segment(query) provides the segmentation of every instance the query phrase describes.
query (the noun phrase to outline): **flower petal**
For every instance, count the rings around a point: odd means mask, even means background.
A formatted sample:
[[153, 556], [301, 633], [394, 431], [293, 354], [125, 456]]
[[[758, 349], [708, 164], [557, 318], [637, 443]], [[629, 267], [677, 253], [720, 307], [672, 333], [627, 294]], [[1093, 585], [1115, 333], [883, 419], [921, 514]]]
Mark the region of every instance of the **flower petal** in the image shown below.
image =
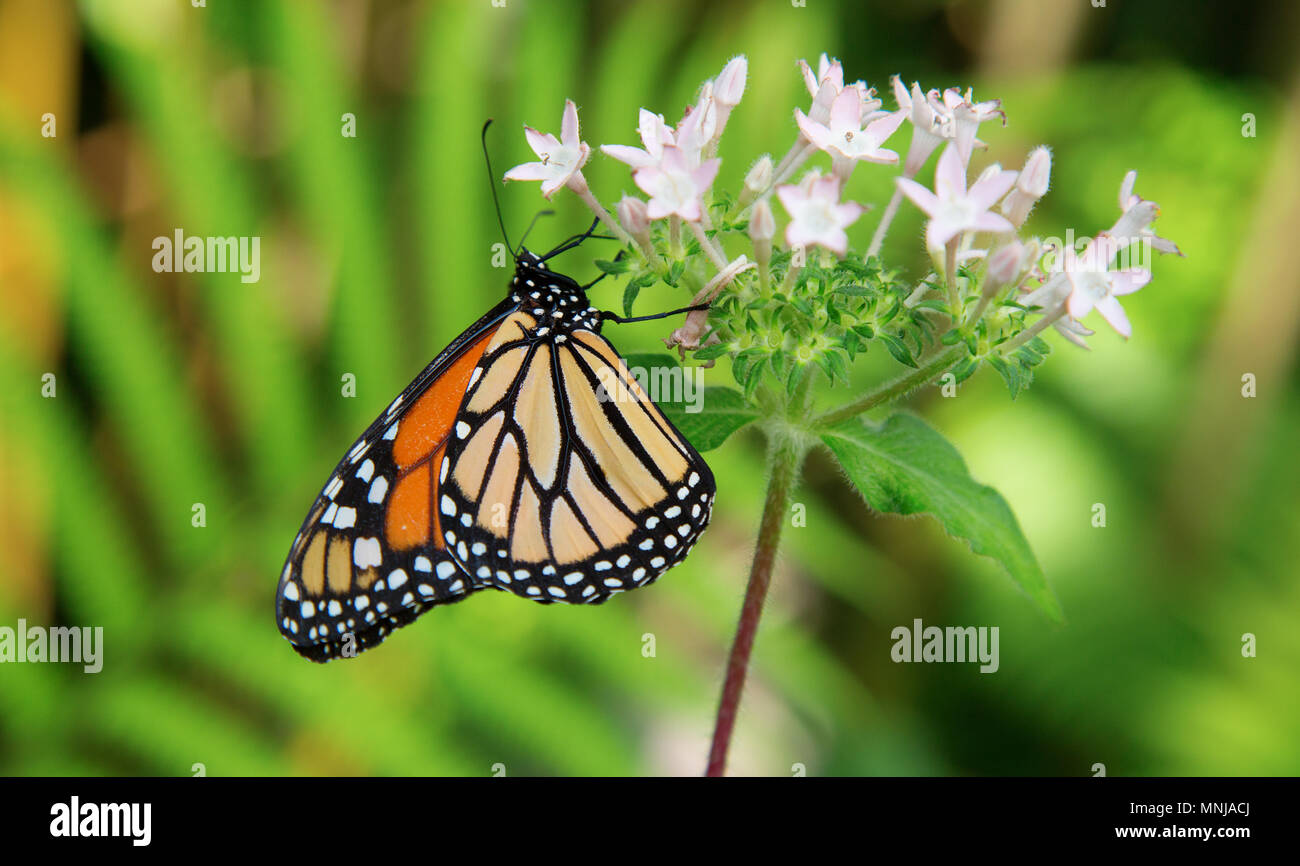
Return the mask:
[[1111, 272], [1111, 290], [1113, 295], [1120, 296], [1134, 293], [1150, 282], [1152, 275], [1150, 270], [1143, 268], [1133, 268]]
[[1117, 299], [1109, 296], [1097, 301], [1095, 306], [1100, 315], [1123, 337], [1127, 339], [1132, 336], [1132, 329], [1128, 317]]
[[601, 145], [601, 151], [607, 155], [636, 169], [657, 165], [657, 160], [648, 152], [639, 148], [623, 145]]
[[896, 182], [902, 193], [927, 214], [933, 216], [939, 210], [939, 201], [936, 195], [928, 189], [915, 181], [907, 178], [897, 178]]
[[544, 158], [553, 150], [560, 146], [560, 142], [552, 135], [548, 133], [542, 133], [525, 125], [525, 137], [531, 149], [540, 157]]
[[561, 140], [566, 146], [575, 147], [579, 146], [579, 122], [575, 103], [570, 99], [566, 99], [561, 128]]
[[966, 175], [965, 166], [958, 148], [950, 144], [944, 150], [940, 157], [936, 167], [935, 182], [935, 192], [941, 197], [956, 197], [966, 195]]
[[1019, 172], [1012, 170], [1005, 170], [997, 174], [979, 180], [969, 189], [968, 198], [977, 205], [980, 210], [987, 210], [1007, 194], [1015, 183]]
[[504, 181], [539, 181], [547, 179], [553, 173], [549, 167], [544, 165], [540, 162], [532, 162], [516, 166], [507, 171], [503, 177]]

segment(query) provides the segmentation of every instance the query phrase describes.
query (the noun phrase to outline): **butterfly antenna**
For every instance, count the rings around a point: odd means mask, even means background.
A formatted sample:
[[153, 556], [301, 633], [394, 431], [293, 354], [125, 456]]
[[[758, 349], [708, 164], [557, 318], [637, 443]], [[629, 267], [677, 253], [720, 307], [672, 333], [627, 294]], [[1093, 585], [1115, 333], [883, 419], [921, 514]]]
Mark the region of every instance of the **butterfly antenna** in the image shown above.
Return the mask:
[[548, 209], [543, 209], [536, 213], [526, 229], [515, 254], [517, 259], [518, 252], [523, 250], [527, 237], [541, 217], [546, 216], [553, 216], [555, 211]]
[[504, 222], [496, 185], [495, 174], [492, 169], [488, 148], [486, 142], [486, 135], [493, 120], [489, 118], [485, 123], [481, 132], [481, 143], [497, 218], [501, 233], [507, 249], [512, 251], [512, 257], [517, 257], [513, 251], [514, 247], [510, 243]]

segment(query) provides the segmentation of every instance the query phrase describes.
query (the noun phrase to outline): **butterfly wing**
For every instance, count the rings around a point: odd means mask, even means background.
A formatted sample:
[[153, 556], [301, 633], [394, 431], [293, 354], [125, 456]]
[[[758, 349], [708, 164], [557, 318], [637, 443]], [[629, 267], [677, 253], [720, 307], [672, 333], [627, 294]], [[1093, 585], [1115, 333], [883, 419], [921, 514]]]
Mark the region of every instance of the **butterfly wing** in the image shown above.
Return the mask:
[[366, 430], [339, 463], [315, 501], [294, 542], [282, 572], [276, 598], [277, 621], [281, 632], [300, 654], [317, 662], [375, 647], [395, 629], [409, 623], [433, 606], [459, 601], [477, 588], [446, 551], [437, 508], [440, 464], [458, 412], [481, 356], [513, 305], [504, 302], [464, 332], [421, 373]]
[[593, 330], [579, 329], [550, 341], [532, 338], [537, 322], [524, 311], [508, 316], [485, 350], [443, 458], [439, 510], [448, 551], [477, 584], [505, 590], [542, 602], [601, 603], [615, 593], [648, 584], [687, 555], [710, 517], [716, 485], [709, 467], [645, 394], [611, 344]]

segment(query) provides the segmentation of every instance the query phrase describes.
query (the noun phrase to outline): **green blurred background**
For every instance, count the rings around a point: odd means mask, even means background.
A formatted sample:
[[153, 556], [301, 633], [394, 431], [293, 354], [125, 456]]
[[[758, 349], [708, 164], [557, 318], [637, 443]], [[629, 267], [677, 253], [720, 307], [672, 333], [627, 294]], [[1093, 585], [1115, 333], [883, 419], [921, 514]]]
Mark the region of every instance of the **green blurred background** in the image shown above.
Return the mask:
[[[998, 378], [985, 370], [950, 400], [927, 390], [910, 402], [963, 450], [975, 475], [1007, 495], [1064, 606], [1069, 624], [1053, 628], [999, 572], [926, 521], [872, 516], [823, 454], [813, 455], [796, 499], [807, 506], [807, 527], [789, 528], [731, 757], [733, 774], [981, 774], [1189, 774], [1300, 773], [1300, 462], [1295, 459], [1300, 400], [1295, 357], [1300, 301], [1293, 256], [1300, 223], [1300, 95], [1294, 51], [1300, 24], [1295, 3], [1200, 4], [1077, 0], [972, 2], [536, 2], [349, 0], [58, 2], [0, 0], [0, 622], [104, 626], [104, 670], [89, 676], [74, 665], [0, 664], [0, 774], [38, 774], [242, 774], [490, 774], [700, 774], [761, 503], [762, 442], [749, 430], [707, 455], [720, 484], [714, 523], [693, 556], [652, 588], [595, 608], [544, 607], [492, 592], [426, 617], [358, 660], [317, 667], [297, 657], [274, 629], [272, 599], [283, 556], [314, 494], [350, 441], [448, 340], [502, 294], [505, 274], [490, 265], [496, 232], [477, 134], [489, 116], [497, 172], [530, 158], [519, 124], [557, 131], [564, 97], [577, 100], [587, 142], [633, 143], [639, 105], [676, 119], [700, 82], [741, 51], [750, 57], [749, 89], [724, 138], [722, 182], [734, 187], [758, 152], [784, 153], [794, 134], [792, 108], [808, 101], [795, 62], [826, 50], [887, 95], [892, 72], [931, 87], [974, 84], [978, 98], [1001, 97], [1010, 124], [983, 128], [993, 157], [1015, 168], [1038, 142], [1054, 146], [1054, 186], [1029, 225], [1041, 234], [1092, 233], [1113, 223], [1123, 172], [1139, 169], [1138, 193], [1163, 205], [1158, 228], [1188, 255], [1158, 260], [1152, 285], [1126, 301], [1136, 332], [1130, 343], [1102, 331], [1087, 354], [1059, 341], [1031, 391], [1012, 404]], [[1001, 669], [891, 663], [889, 630], [919, 617], [931, 625], [999, 625]], [[180, 228], [190, 235], [261, 235], [262, 275], [153, 273], [151, 240]], [[885, 252], [917, 273], [921, 215], [905, 206]], [[558, 216], [538, 226], [529, 245], [544, 248], [587, 223], [575, 202], [557, 196]], [[596, 156], [585, 175], [609, 204], [633, 187], [623, 165]], [[542, 203], [533, 184], [504, 188], [505, 219], [516, 237]], [[653, 350], [664, 328], [648, 322], [612, 334], [624, 352]], [[883, 205], [893, 174], [865, 167], [851, 193]], [[662, 285], [641, 294], [646, 311], [683, 301]], [[876, 352], [859, 365], [864, 384], [895, 369]], [[582, 249], [563, 265], [585, 279], [599, 250]], [[622, 289], [608, 280], [596, 302], [616, 308]], [[44, 373], [57, 375], [57, 399], [40, 398]], [[356, 114], [356, 139], [339, 135], [343, 113]], [[1258, 636], [1258, 658], [1242, 658], [1245, 632]], [[44, 113], [57, 115], [57, 138], [40, 136]], [[356, 374], [357, 397], [340, 396], [342, 374]], [[1256, 375], [1258, 396], [1242, 398], [1242, 374]], [[206, 505], [207, 527], [191, 527], [193, 503]], [[1107, 527], [1092, 526], [1093, 504], [1106, 505]]]

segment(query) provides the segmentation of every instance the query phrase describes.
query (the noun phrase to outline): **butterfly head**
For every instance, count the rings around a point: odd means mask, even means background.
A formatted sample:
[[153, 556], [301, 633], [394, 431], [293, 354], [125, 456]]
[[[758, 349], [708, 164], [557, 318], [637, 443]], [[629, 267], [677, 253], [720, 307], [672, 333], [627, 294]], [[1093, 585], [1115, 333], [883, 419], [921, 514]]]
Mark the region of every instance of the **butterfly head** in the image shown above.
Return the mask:
[[511, 299], [520, 305], [520, 309], [532, 315], [537, 322], [540, 335], [582, 328], [599, 331], [602, 316], [590, 303], [584, 287], [569, 277], [549, 269], [545, 259], [522, 248], [517, 256], [514, 274], [509, 289]]

